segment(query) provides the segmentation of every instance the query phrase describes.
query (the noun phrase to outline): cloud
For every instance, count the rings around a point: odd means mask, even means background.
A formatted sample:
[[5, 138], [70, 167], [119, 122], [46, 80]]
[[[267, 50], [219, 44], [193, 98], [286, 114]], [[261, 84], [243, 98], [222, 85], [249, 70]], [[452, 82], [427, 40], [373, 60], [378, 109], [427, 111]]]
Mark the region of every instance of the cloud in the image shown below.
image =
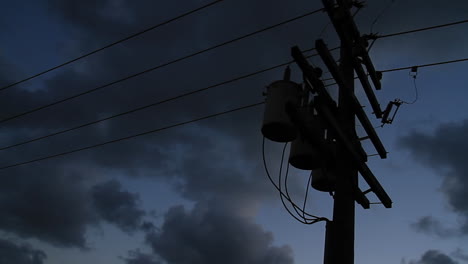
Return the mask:
[[77, 172], [69, 168], [62, 168], [58, 166], [33, 166], [34, 173], [29, 172], [32, 168], [24, 168], [13, 170], [14, 172], [3, 178], [0, 187], [0, 230], [18, 235], [23, 238], [35, 238], [58, 247], [69, 247], [88, 248], [86, 234], [90, 228], [97, 227], [104, 222], [115, 225], [124, 231], [129, 232], [140, 230], [151, 230], [152, 223], [143, 222], [142, 217], [146, 214], [139, 206], [137, 196], [122, 189], [121, 184], [114, 180], [101, 183], [91, 186], [89, 181], [84, 178], [86, 170]]
[[459, 262], [457, 262], [453, 259], [445, 254], [444, 254], [439, 251], [435, 250], [429, 250], [423, 254], [420, 260], [414, 261], [410, 261], [409, 264], [456, 264]]
[[172, 207], [165, 216], [165, 220], [160, 232], [148, 233], [147, 241], [155, 253], [170, 264], [191, 263], [195, 264], [208, 263], [225, 263], [282, 264], [293, 263], [292, 249], [287, 246], [278, 247], [272, 245], [273, 237], [271, 233], [265, 231], [250, 219], [235, 214], [224, 209], [198, 204], [191, 210], [187, 210], [182, 206]]
[[451, 254], [453, 257], [464, 261], [467, 262], [468, 262], [468, 254], [463, 250], [459, 248], [457, 249], [452, 253]]
[[411, 225], [411, 226], [415, 231], [423, 233], [432, 234], [441, 238], [445, 238], [454, 236], [458, 233], [456, 229], [451, 229], [444, 226], [443, 225], [440, 221], [435, 218], [431, 216], [426, 216], [421, 218], [416, 222], [412, 224]]
[[36, 238], [60, 247], [85, 247], [85, 232], [88, 225], [94, 223], [95, 219], [86, 197], [86, 192], [82, 181], [75, 175], [66, 173], [61, 175], [59, 168], [54, 169], [32, 170], [28, 172], [19, 169], [16, 174], [10, 172], [7, 177], [3, 177], [0, 187], [0, 229], [5, 231], [14, 233], [25, 238]]
[[436, 170], [443, 179], [443, 183], [441, 189], [447, 199], [451, 209], [461, 217], [463, 222], [460, 228], [460, 232], [464, 234], [468, 234], [468, 201], [466, 198], [466, 191], [468, 188], [468, 164], [465, 159], [468, 146], [468, 142], [465, 137], [468, 133], [468, 119], [457, 123], [441, 124], [432, 135], [419, 132], [413, 132], [408, 135], [401, 138], [400, 145], [408, 149], [415, 159], [422, 163]]
[[[156, 178], [170, 181], [184, 198], [215, 208], [224, 207], [235, 213], [212, 212], [218, 219], [233, 221], [233, 229], [246, 233], [249, 229], [263, 240], [245, 234], [253, 239], [252, 246], [258, 246], [265, 256], [259, 256], [247, 251], [246, 259], [254, 259], [260, 263], [276, 259], [291, 262], [291, 253], [287, 247], [271, 247], [272, 236], [248, 219], [241, 218], [252, 215], [260, 201], [272, 197], [273, 189], [265, 177], [260, 161], [261, 138], [259, 129], [262, 114], [261, 107], [187, 127], [182, 127], [155, 135], [103, 147], [43, 163], [48, 169], [32, 164], [8, 174], [12, 181], [3, 188], [12, 192], [0, 194], [0, 215], [0, 229], [28, 238], [32, 237], [63, 247], [86, 247], [86, 230], [104, 221], [114, 224], [125, 231], [135, 231], [142, 220], [143, 212], [137, 205], [137, 196], [123, 190], [117, 182], [106, 182], [89, 189], [86, 180], [71, 180], [75, 178], [89, 178], [85, 169], [72, 173], [65, 165], [79, 166], [99, 171], [99, 180], [115, 173], [130, 176], [149, 176], [146, 180]], [[290, 43], [280, 44], [276, 40], [294, 39], [293, 33], [305, 43], [307, 37], [297, 25], [288, 28], [289, 39], [272, 32], [229, 46], [73, 100], [3, 124], [2, 142], [9, 144], [49, 133], [130, 109], [222, 81], [288, 60]], [[237, 19], [238, 14], [213, 7], [209, 15], [198, 15], [174, 23], [57, 71], [33, 82], [35, 89], [26, 90], [21, 86], [10, 89], [0, 100], [0, 112], [7, 117], [69, 96], [173, 59], [290, 17], [289, 13], [280, 11], [277, 15], [263, 12], [268, 20], [259, 19], [258, 13], [265, 9], [263, 4], [248, 3], [241, 21]], [[263, 87], [278, 76], [274, 73], [231, 85], [103, 123], [3, 153], [3, 161], [7, 164], [88, 145], [183, 121], [261, 100]], [[146, 5], [130, 1], [118, 1], [121, 6], [111, 6], [112, 1], [47, 1], [51, 19], [64, 27], [68, 37], [76, 40], [54, 56], [70, 58], [122, 37], [123, 32], [133, 33], [181, 11], [180, 4], [169, 2], [164, 5], [164, 11], [154, 14], [160, 5], [153, 3]], [[237, 241], [228, 241], [232, 251], [238, 251], [241, 246]], [[199, 0], [183, 6], [185, 11], [199, 5]], [[176, 231], [171, 227], [175, 220], [171, 219], [167, 223], [169, 229], [160, 235]], [[214, 223], [202, 218], [199, 223], [221, 228]], [[43, 168], [36, 173], [42, 177], [32, 181], [34, 168]], [[271, 56], [280, 48], [285, 56]], [[297, 15], [304, 12], [301, 4], [297, 4]], [[230, 11], [237, 4], [226, 2]], [[155, 230], [147, 222], [144, 230]], [[224, 24], [212, 24], [227, 17]], [[196, 213], [182, 211], [184, 217]], [[145, 259], [141, 254], [137, 260]]]
[[129, 251], [128, 257], [119, 257], [127, 264], [160, 264], [163, 262], [161, 262], [152, 254], [147, 254], [140, 252], [140, 250]]
[[34, 249], [27, 244], [18, 245], [7, 240], [0, 239], [0, 264], [42, 264], [44, 259], [46, 259], [46, 255], [43, 251]]
[[142, 218], [146, 213], [139, 206], [139, 200], [138, 195], [122, 190], [121, 184], [116, 179], [98, 184], [92, 187], [91, 194], [93, 199], [93, 203], [99, 215], [103, 219], [118, 226], [123, 230], [129, 232], [135, 231], [142, 227]]

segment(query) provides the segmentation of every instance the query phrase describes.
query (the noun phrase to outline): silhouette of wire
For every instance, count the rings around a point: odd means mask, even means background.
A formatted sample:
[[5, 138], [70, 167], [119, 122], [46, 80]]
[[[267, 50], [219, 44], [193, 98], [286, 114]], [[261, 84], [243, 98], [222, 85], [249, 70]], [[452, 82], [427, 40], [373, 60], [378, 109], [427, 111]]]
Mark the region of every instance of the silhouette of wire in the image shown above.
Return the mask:
[[312, 175], [311, 173], [309, 176], [309, 178], [307, 184], [304, 200], [303, 205], [303, 211], [307, 210], [306, 209], [306, 205], [309, 191], [311, 183]]
[[[156, 106], [185, 97], [198, 93], [225, 85], [231, 83], [266, 72], [279, 68], [286, 66], [293, 62], [291, 61], [279, 64], [263, 69], [250, 73], [228, 80], [205, 87], [187, 92], [176, 96], [171, 97], [129, 110], [115, 114], [82, 124], [69, 128], [54, 132], [49, 134], [26, 140], [12, 144], [0, 147], [0, 151], [9, 149], [30, 143], [38, 141], [55, 136], [66, 133], [82, 128], [96, 124], [119, 117], [133, 113]], [[308, 58], [319, 55], [317, 54], [312, 54], [305, 57]]]
[[[291, 204], [296, 212], [299, 216], [298, 217], [291, 212], [285, 202], [283, 196], [284, 196], [282, 190], [282, 180], [281, 182], [282, 174], [282, 170], [284, 161], [286, 146], [287, 148], [288, 143], [285, 143], [282, 152], [280, 167], [279, 172], [279, 178], [278, 182], [279, 188], [280, 198], [283, 205], [290, 215], [294, 217], [297, 220], [304, 224], [308, 224], [315, 223], [314, 221], [317, 219], [308, 219], [305, 217], [305, 213], [304, 208], [302, 211], [301, 209], [302, 215], [302, 216], [300, 214], [293, 204], [292, 201], [288, 194], [288, 200]], [[289, 162], [287, 162], [286, 175], [288, 175], [289, 169]], [[300, 217], [304, 220], [302, 221], [301, 222], [299, 218]], [[310, 220], [313, 222], [308, 222]]]
[[182, 14], [150, 27], [130, 35], [126, 37], [113, 42], [106, 45], [102, 47], [92, 51], [79, 56], [73, 59], [67, 61], [48, 69], [30, 76], [23, 79], [2, 87], [0, 89], [2, 91], [35, 78], [55, 70], [90, 56], [121, 43], [141, 35], [182, 18], [188, 16], [201, 10], [223, 1], [224, 0], [217, 0]]
[[373, 32], [373, 28], [378, 21], [388, 10], [393, 4], [396, 1], [394, 0], [390, 0], [390, 1], [380, 12], [376, 17], [371, 24], [370, 30], [371, 34]]
[[464, 20], [458, 21], [450, 23], [439, 25], [422, 28], [411, 30], [394, 33], [382, 35], [378, 35], [375, 37], [379, 39], [384, 38], [391, 37], [401, 35], [418, 32], [435, 29], [445, 27], [461, 24], [466, 23], [468, 22], [468, 18]]
[[407, 104], [411, 104], [409, 105], [416, 103], [418, 100], [419, 95], [418, 94], [418, 90], [416, 82], [416, 79], [414, 75], [413, 79], [413, 83], [415, 92], [415, 99], [414, 97], [413, 101], [409, 102], [401, 100], [402, 103]]
[[376, 41], [376, 40], [384, 38], [396, 36], [401, 35], [418, 32], [429, 30], [446, 27], [460, 24], [467, 23], [468, 21], [468, 20], [460, 20], [462, 21], [458, 21], [450, 23], [449, 23], [433, 26], [422, 28], [412, 30], [404, 31], [388, 34], [382, 35], [372, 34], [372, 28], [369, 37], [372, 41], [367, 50], [369, 53]]
[[[262, 145], [262, 153], [264, 168], [268, 178], [277, 191], [279, 191], [280, 190], [278, 186], [272, 178], [269, 172], [268, 167], [266, 163], [265, 152], [265, 138], [263, 138]], [[306, 216], [312, 217], [314, 218], [314, 222], [310, 223], [306, 223], [302, 220], [297, 217], [288, 210], [288, 211], [291, 215], [293, 217], [298, 221], [305, 224], [312, 224], [319, 221], [326, 221], [327, 219], [323, 217], [319, 217], [314, 215], [312, 215], [306, 212], [304, 212]], [[299, 206], [296, 204], [288, 197], [282, 192], [280, 192], [280, 195], [290, 202], [293, 206], [293, 207], [298, 209], [301, 210]]]
[[[284, 195], [282, 191], [282, 184], [281, 180], [282, 176], [282, 167], [283, 167], [285, 151], [288, 144], [289, 143], [285, 143], [282, 151], [281, 162], [280, 160], [279, 178], [278, 183], [279, 189], [280, 199], [283, 205], [283, 206], [290, 215], [295, 219], [300, 222], [304, 224], [306, 224], [308, 223], [305, 218], [303, 219], [302, 220], [291, 212], [285, 202], [283, 197]], [[298, 209], [294, 208], [296, 211], [297, 213], [297, 210]], [[290, 199], [289, 201], [292, 203], [292, 202]]]
[[[88, 126], [92, 125], [125, 115], [132, 113], [155, 106], [187, 96], [210, 89], [217, 87], [240, 80], [262, 73], [275, 69], [286, 66], [294, 61], [289, 61], [264, 69], [260, 70], [219, 83], [206, 87], [196, 90], [185, 93], [174, 97], [169, 98], [143, 106], [113, 115], [93, 121], [73, 127], [59, 131], [46, 135], [16, 143], [2, 147], [0, 147], [0, 151], [23, 145], [40, 140], [69, 132]], [[440, 65], [461, 62], [468, 61], [468, 58], [460, 59], [440, 62], [420, 65], [417, 66], [418, 68], [435, 66]], [[381, 73], [405, 70], [412, 68], [416, 66], [407, 66], [404, 67], [382, 70]], [[315, 50], [315, 48], [311, 48], [303, 51], [303, 52], [307, 52]], [[326, 87], [336, 85], [336, 83], [331, 83], [324, 86]], [[306, 58], [317, 56], [317, 54], [307, 55]], [[322, 81], [327, 81], [334, 80], [333, 78], [327, 78]], [[339, 49], [339, 46], [329, 50], [331, 51]]]
[[[286, 173], [284, 179], [285, 193], [287, 198], [288, 197], [291, 201], [292, 199], [289, 193], [288, 183], [289, 169], [289, 163], [287, 164]], [[306, 220], [305, 213], [304, 215], [305, 210], [301, 210], [293, 206], [293, 208], [295, 211], [297, 215], [298, 215], [304, 219], [305, 222]], [[301, 216], [301, 212], [303, 213], [302, 216]]]
[[178, 58], [165, 63], [159, 65], [134, 74], [132, 74], [122, 78], [108, 83], [85, 91], [51, 103], [11, 116], [0, 120], [0, 124], [38, 111], [60, 104], [65, 102], [102, 89], [127, 80], [134, 78], [153, 71], [170, 65], [196, 56], [221, 47], [241, 40], [252, 36], [272, 29], [292, 22], [311, 15], [320, 12], [324, 8], [309, 12], [304, 14], [255, 31], [241, 36], [198, 51]]
[[[437, 66], [447, 64], [456, 63], [461, 62], [468, 61], [468, 58], [464, 58], [460, 59], [445, 61], [433, 63], [425, 64], [410, 66], [401, 67], [397, 68], [393, 68], [379, 71], [378, 72], [384, 73], [388, 72], [392, 72], [406, 70], [411, 69], [415, 67], [420, 68]], [[325, 87], [336, 85], [337, 84], [336, 82], [334, 83], [326, 84]], [[322, 81], [330, 81], [335, 79], [333, 78], [327, 78]], [[354, 79], [358, 79], [358, 77], [354, 77]]]
[[453, 60], [438, 62], [434, 63], [424, 64], [419, 65], [402, 67], [389, 69], [379, 71], [383, 73], [388, 72], [400, 71], [410, 69], [414, 67], [416, 67], [420, 68], [436, 66], [441, 65], [455, 63], [461, 62], [468, 61], [468, 58], [464, 58], [460, 59]]
[[96, 144], [83, 147], [59, 153], [38, 158], [37, 158], [0, 167], [0, 170], [16, 167], [36, 162], [54, 158], [67, 155], [74, 153], [107, 145], [123, 141], [142, 136], [159, 132], [180, 126], [208, 119], [242, 110], [258, 106], [264, 104], [264, 102], [259, 102], [252, 104], [248, 105], [209, 115], [203, 117], [197, 118], [191, 120], [178, 123], [171, 125], [142, 132], [128, 136], [123, 137], [112, 140], [107, 141]]

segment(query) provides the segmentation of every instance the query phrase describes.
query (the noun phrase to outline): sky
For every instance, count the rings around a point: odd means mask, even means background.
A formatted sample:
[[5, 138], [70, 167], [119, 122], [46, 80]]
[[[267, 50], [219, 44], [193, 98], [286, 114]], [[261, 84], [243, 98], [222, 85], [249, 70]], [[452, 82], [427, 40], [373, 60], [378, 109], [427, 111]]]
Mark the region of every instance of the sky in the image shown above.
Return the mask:
[[[144, 132], [263, 101], [267, 85], [282, 78], [284, 66], [276, 69], [149, 108], [28, 144], [0, 150], [0, 264], [9, 263], [27, 264], [94, 263], [112, 264], [255, 263], [299, 264], [323, 262], [325, 223], [302, 225], [287, 214], [263, 167], [261, 123], [264, 109], [262, 105], [79, 152], [8, 168], [3, 167]], [[395, 98], [414, 103], [402, 105], [392, 124], [380, 127], [360, 86], [356, 81], [356, 94], [373, 123], [388, 152], [388, 158], [370, 157], [368, 164], [393, 201], [393, 208], [387, 209], [377, 203], [366, 210], [356, 206], [355, 263], [443, 264], [468, 262], [467, 236], [468, 232], [468, 167], [465, 159], [468, 106], [466, 102], [467, 62], [419, 68], [414, 84], [409, 70], [383, 73], [382, 90], [375, 92], [382, 107]], [[186, 59], [62, 103], [7, 121], [0, 121], [0, 148], [97, 120], [290, 61], [290, 47], [297, 45], [303, 50], [312, 48], [317, 38], [322, 38], [331, 49], [340, 43], [326, 13], [315, 14]], [[225, 0], [76, 62], [0, 92], [0, 120], [66, 98], [320, 8], [321, 1], [292, 0], [287, 2], [278, 0], [234, 1]], [[200, 0], [173, 1], [83, 0], [4, 1], [0, 21], [0, 87], [5, 86], [208, 3]], [[468, 57], [467, 24], [380, 39], [373, 46], [370, 54], [377, 71], [464, 58]], [[362, 33], [387, 34], [468, 19], [468, 2], [460, 0], [445, 1], [425, 0], [372, 0], [354, 18]], [[332, 219], [333, 202], [329, 194], [310, 189], [307, 202], [307, 212]], [[292, 198], [301, 205], [310, 172], [290, 168], [289, 182]], [[273, 178], [277, 180], [283, 144], [266, 141], [266, 159]], [[291, 63], [293, 81], [302, 82], [300, 70]], [[363, 147], [369, 155], [376, 154], [370, 142], [363, 141]], [[310, 62], [326, 71], [319, 57], [313, 57]], [[330, 86], [329, 93], [336, 97], [338, 87]], [[363, 135], [363, 129], [357, 124], [358, 135]], [[371, 203], [378, 199], [369, 193]], [[367, 188], [361, 178], [361, 189]]]

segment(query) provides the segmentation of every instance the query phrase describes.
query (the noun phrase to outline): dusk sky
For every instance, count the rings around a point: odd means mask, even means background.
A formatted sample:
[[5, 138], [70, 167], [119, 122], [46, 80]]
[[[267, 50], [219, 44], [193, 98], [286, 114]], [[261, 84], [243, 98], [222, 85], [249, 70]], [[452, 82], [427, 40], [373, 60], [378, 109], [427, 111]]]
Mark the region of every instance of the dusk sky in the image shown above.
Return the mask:
[[[55, 136], [9, 148], [5, 147], [98, 120], [291, 61], [290, 48], [296, 45], [303, 50], [313, 48], [316, 38], [322, 38], [329, 48], [338, 47], [339, 39], [325, 12], [319, 12], [84, 95], [10, 120], [14, 116], [115, 81], [321, 8], [323, 1], [225, 0], [41, 76], [0, 91], [0, 264], [80, 264], [84, 263], [123, 264], [182, 264], [215, 263], [290, 264], [323, 263], [325, 221], [306, 226], [292, 218], [283, 207], [278, 193], [268, 179], [263, 166], [261, 125], [265, 106], [261, 105], [90, 149], [16, 166], [11, 165], [58, 154], [161, 128], [264, 101], [266, 86], [282, 77], [285, 66]], [[414, 83], [409, 69], [383, 73], [382, 90], [375, 92], [383, 109], [394, 98], [413, 103], [401, 105], [393, 123], [380, 127], [357, 80], [356, 93], [388, 152], [388, 159], [370, 156], [368, 164], [394, 202], [390, 210], [377, 203], [366, 210], [356, 205], [355, 264], [439, 264], [468, 263], [468, 144], [467, 61], [419, 68]], [[205, 0], [167, 1], [92, 0], [26, 0], [22, 1], [2, 1], [0, 56], [0, 87], [3, 87], [162, 22], [209, 3]], [[468, 58], [468, 23], [448, 27], [378, 39], [369, 52], [378, 71]], [[468, 19], [468, 0], [369, 0], [354, 18], [362, 34], [387, 34], [444, 24]], [[332, 219], [333, 200], [330, 195], [310, 188], [307, 212]], [[310, 172], [290, 168], [289, 183], [293, 199], [301, 205]], [[283, 144], [266, 141], [266, 159], [273, 178], [277, 180]], [[296, 64], [291, 64], [292, 80], [302, 83], [302, 74]], [[362, 142], [369, 156], [377, 153], [369, 141]], [[308, 61], [327, 71], [319, 56]], [[336, 97], [338, 87], [330, 85], [328, 91]], [[368, 194], [370, 202], [378, 202], [376, 195]], [[364, 136], [363, 128], [357, 123], [358, 135]], [[368, 189], [361, 177], [361, 189]]]

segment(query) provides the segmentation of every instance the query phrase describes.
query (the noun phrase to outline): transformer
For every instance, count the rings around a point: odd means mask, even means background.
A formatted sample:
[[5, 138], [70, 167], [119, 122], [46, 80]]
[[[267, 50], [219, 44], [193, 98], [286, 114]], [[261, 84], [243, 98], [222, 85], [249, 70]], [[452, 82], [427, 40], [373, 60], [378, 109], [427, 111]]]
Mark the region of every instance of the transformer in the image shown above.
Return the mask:
[[301, 94], [301, 88], [297, 83], [287, 80], [280, 80], [274, 82], [267, 87], [267, 93], [265, 105], [265, 109], [263, 123], [261, 130], [263, 135], [271, 141], [280, 142], [289, 142], [297, 138], [298, 131], [297, 129], [290, 119], [286, 111], [286, 104], [290, 104], [293, 106], [299, 106]]

